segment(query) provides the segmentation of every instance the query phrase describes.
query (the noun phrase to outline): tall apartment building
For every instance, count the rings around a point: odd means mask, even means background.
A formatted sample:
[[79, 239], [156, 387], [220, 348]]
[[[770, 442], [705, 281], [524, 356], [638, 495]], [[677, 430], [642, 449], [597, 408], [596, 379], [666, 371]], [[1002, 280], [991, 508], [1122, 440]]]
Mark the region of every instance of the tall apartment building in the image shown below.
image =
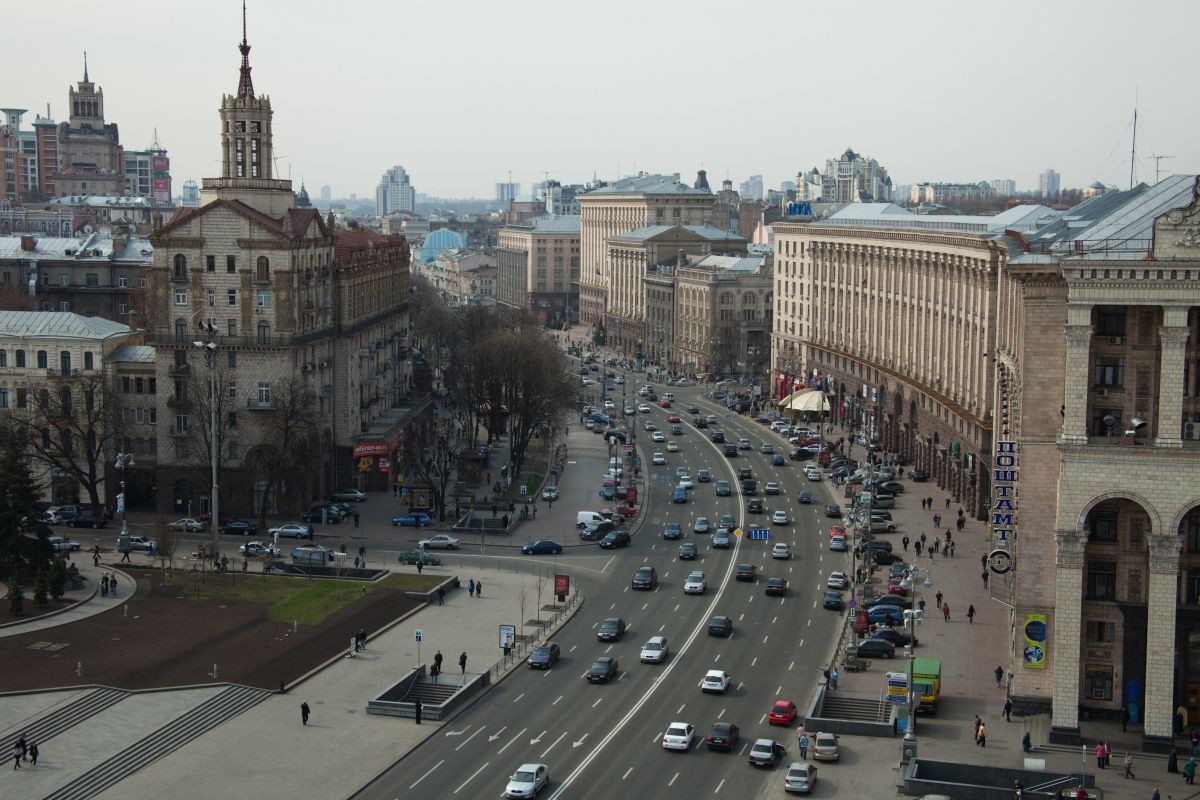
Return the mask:
[[891, 201], [892, 197], [891, 180], [886, 171], [875, 159], [862, 156], [848, 148], [838, 159], [827, 159], [825, 170], [822, 174], [822, 201], [828, 203], [874, 202]]
[[994, 193], [1000, 197], [1010, 197], [1016, 194], [1016, 184], [1014, 180], [1008, 179], [994, 179], [988, 182]]
[[1061, 175], [1052, 168], [1049, 168], [1039, 174], [1038, 185], [1038, 191], [1042, 198], [1046, 200], [1053, 200], [1057, 199], [1061, 191]]
[[[161, 511], [201, 513], [211, 507], [210, 447], [217, 442], [222, 509], [247, 516], [261, 510], [295, 512], [311, 500], [343, 486], [386, 488], [405, 427], [425, 408], [426, 399], [411, 396], [408, 353], [409, 253], [406, 240], [363, 231], [340, 232], [313, 208], [296, 208], [291, 181], [273, 177], [273, 114], [268, 96], [254, 94], [245, 35], [238, 90], [220, 101], [222, 176], [203, 180], [201, 208], [184, 210], [155, 230], [150, 296], [158, 300], [149, 326], [155, 346], [161, 435], [158, 504]], [[299, 419], [309, 423], [300, 438], [288, 433]]]
[[911, 186], [908, 200], [913, 204], [921, 205], [928, 204], [949, 204], [959, 201], [979, 200], [992, 195], [994, 191], [989, 183], [919, 183]]
[[739, 193], [742, 199], [752, 201], [761, 201], [763, 198], [763, 193], [764, 187], [762, 175], [752, 175], [747, 180], [742, 182], [739, 187]]
[[610, 272], [607, 260], [607, 241], [609, 237], [652, 225], [705, 225], [711, 223], [715, 198], [710, 192], [692, 188], [681, 182], [678, 175], [640, 175], [624, 178], [579, 195], [581, 224], [580, 231], [580, 321], [587, 325], [605, 325], [610, 287]]
[[124, 151], [123, 160], [125, 175], [125, 195], [149, 198], [162, 205], [169, 205], [173, 199], [169, 157], [166, 150], [156, 146], [144, 151]]
[[325, 204], [331, 203], [332, 199], [332, 191], [330, 185], [324, 185], [320, 187], [319, 193], [320, 201]]
[[194, 180], [189, 179], [184, 182], [182, 186], [181, 203], [182, 207], [199, 207], [201, 200], [199, 186]]
[[394, 166], [385, 172], [376, 190], [376, 213], [379, 217], [400, 212], [414, 212], [416, 203], [416, 193], [410, 181], [408, 174], [402, 166]]
[[494, 200], [502, 209], [507, 207], [509, 203], [518, 199], [520, 192], [520, 184], [509, 182], [497, 182], [495, 185], [495, 191]]
[[528, 309], [542, 322], [560, 323], [578, 321], [578, 292], [580, 269], [580, 217], [574, 216], [544, 215], [524, 225], [509, 225], [500, 229], [498, 245], [495, 253], [497, 270], [497, 302], [510, 307]]
[[125, 176], [123, 166], [123, 153], [117, 124], [105, 122], [103, 90], [90, 81], [85, 60], [83, 79], [69, 90], [68, 105], [70, 112], [68, 121], [60, 123], [58, 131], [59, 160], [54, 180], [56, 195], [98, 195], [121, 196], [125, 187]]

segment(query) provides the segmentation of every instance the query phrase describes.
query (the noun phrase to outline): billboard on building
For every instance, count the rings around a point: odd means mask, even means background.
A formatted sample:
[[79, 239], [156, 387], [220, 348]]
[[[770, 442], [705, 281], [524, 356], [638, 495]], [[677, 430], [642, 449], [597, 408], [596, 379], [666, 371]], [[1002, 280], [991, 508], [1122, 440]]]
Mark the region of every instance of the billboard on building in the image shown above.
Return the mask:
[[1047, 618], [1045, 614], [1030, 613], [1026, 615], [1023, 633], [1024, 637], [1023, 661], [1026, 668], [1044, 669], [1046, 664], [1047, 648]]
[[152, 181], [152, 193], [156, 202], [165, 204], [170, 202], [170, 179], [153, 178]]
[[159, 155], [152, 158], [152, 171], [157, 172], [169, 172], [169, 158], [164, 155]]

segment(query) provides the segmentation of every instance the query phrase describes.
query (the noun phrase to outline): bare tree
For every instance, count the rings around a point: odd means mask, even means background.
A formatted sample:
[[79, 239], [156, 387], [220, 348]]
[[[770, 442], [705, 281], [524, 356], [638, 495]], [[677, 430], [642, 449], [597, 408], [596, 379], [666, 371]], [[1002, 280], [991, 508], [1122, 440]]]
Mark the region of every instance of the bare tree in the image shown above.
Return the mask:
[[167, 526], [165, 518], [160, 517], [155, 538], [156, 554], [159, 561], [164, 585], [168, 582], [169, 570], [174, 570], [174, 558], [180, 542], [179, 532]]
[[[209, 485], [212, 479], [214, 444], [216, 456], [216, 482], [219, 487], [225, 485], [222, 476], [228, 461], [228, 441], [231, 431], [230, 425], [237, 419], [234, 399], [231, 395], [230, 374], [221, 360], [221, 354], [209, 352], [206, 359], [208, 363], [190, 363], [186, 375], [175, 379], [171, 397], [178, 419], [170, 421], [173, 429], [182, 424], [187, 426], [186, 449], [186, 462], [195, 468], [199, 485]], [[209, 530], [212, 544], [216, 544], [215, 534], [220, 526], [220, 520], [212, 520]], [[215, 399], [211, 382], [216, 384]]]
[[406, 431], [402, 447], [402, 465], [405, 472], [415, 476], [431, 488], [434, 499], [434, 510], [439, 520], [445, 519], [449, 486], [460, 456], [467, 444], [466, 430], [461, 414], [438, 410], [431, 425], [426, 426], [410, 425]]
[[93, 511], [99, 511], [101, 504], [101, 486], [106, 479], [105, 454], [113, 451], [116, 425], [115, 405], [109, 385], [97, 374], [33, 384], [28, 389], [29, 412], [15, 419], [31, 455], [57, 474], [74, 478], [87, 494]]
[[37, 306], [36, 298], [28, 294], [24, 287], [19, 284], [6, 283], [0, 285], [0, 308], [7, 310], [36, 310]]
[[517, 599], [520, 626], [519, 631], [519, 635], [524, 638], [525, 617], [526, 609], [528, 604], [529, 598], [525, 580], [523, 576], [520, 592], [518, 592]]
[[540, 626], [541, 621], [542, 597], [547, 581], [547, 577], [543, 568], [539, 566], [535, 579], [535, 603], [537, 611], [537, 618]]
[[541, 336], [530, 337], [527, 331], [513, 331], [502, 338], [506, 350], [505, 369], [500, 374], [502, 381], [501, 403], [508, 413], [511, 434], [510, 449], [514, 481], [521, 473], [530, 444], [535, 436], [549, 436], [570, 407], [575, 391], [574, 379], [568, 372], [564, 357], [550, 341]]
[[273, 385], [271, 391], [271, 409], [265, 413], [262, 441], [247, 455], [246, 464], [256, 477], [266, 484], [264, 499], [259, 508], [259, 527], [265, 527], [268, 505], [266, 498], [283, 491], [288, 486], [296, 487], [293, 504], [296, 508], [305, 501], [304, 495], [316, 466], [319, 447], [320, 420], [315, 394], [307, 384], [297, 377]]

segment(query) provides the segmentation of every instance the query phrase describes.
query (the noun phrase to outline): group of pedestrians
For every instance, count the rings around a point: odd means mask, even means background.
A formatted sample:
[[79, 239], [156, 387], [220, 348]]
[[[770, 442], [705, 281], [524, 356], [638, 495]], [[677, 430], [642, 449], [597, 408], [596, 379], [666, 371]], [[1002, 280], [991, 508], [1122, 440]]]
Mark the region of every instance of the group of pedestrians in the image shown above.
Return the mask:
[[118, 587], [117, 577], [115, 572], [111, 572], [106, 570], [102, 574], [100, 581], [100, 585], [101, 597], [117, 597]]
[[469, 579], [468, 584], [469, 595], [472, 597], [482, 597], [482, 580]]
[[23, 761], [29, 761], [31, 766], [36, 766], [39, 758], [39, 748], [36, 741], [28, 740], [23, 734], [14, 744], [11, 753], [14, 763], [13, 770], [21, 769]]

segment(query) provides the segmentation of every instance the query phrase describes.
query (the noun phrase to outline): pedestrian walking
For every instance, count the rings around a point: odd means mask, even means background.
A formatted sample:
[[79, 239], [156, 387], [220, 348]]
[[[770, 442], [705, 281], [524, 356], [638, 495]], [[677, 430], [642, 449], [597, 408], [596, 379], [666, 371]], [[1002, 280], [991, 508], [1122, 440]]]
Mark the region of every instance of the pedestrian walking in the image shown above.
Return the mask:
[[1132, 770], [1133, 764], [1133, 759], [1131, 753], [1127, 751], [1124, 756], [1123, 762], [1124, 770], [1124, 777], [1128, 779], [1136, 777]]
[[939, 609], [943, 603], [943, 594], [940, 590], [935, 593], [935, 599]]
[[1105, 740], [1104, 743], [1105, 767], [1109, 766], [1111, 763], [1111, 758], [1112, 752], [1111, 745], [1109, 741]]
[[442, 586], [438, 586], [437, 591], [438, 606], [444, 605], [444, 589]]
[[27, 760], [28, 746], [27, 740], [25, 735], [21, 735], [17, 741], [17, 745], [20, 749], [22, 761]]
[[1151, 796], [1151, 800], [1160, 800], [1160, 794], [1159, 789], [1155, 788]]
[[1007, 722], [1011, 722], [1011, 714], [1013, 706], [1011, 698], [1007, 698], [1003, 707], [1002, 713], [1005, 718]]
[[101, 597], [108, 597], [108, 580], [107, 573], [102, 573], [101, 582], [100, 580]]
[[987, 552], [981, 555], [981, 566], [986, 570], [987, 565]]
[[981, 722], [978, 730], [977, 741], [978, 746], [982, 747], [986, 747], [987, 734], [986, 723]]
[[130, 554], [130, 549], [127, 545], [122, 551], [122, 555], [121, 562], [131, 563]]
[[475, 583], [474, 579], [469, 579], [468, 584], [468, 589], [470, 597], [474, 597], [475, 591]]
[[98, 551], [93, 553], [93, 563], [94, 567], [98, 567], [100, 562], [100, 557]]
[[1028, 753], [1032, 752], [1031, 736], [1030, 732], [1026, 730], [1022, 738], [1022, 744], [1023, 752]]
[[956, 523], [957, 529], [960, 533], [964, 529], [965, 523], [965, 518], [960, 517]]
[[951, 503], [951, 498], [947, 497], [945, 501], [945, 506], [946, 510], [949, 510]]
[[947, 602], [942, 605], [942, 610], [945, 622], [948, 622], [950, 618], [950, 608]]
[[907, 551], [908, 547], [910, 541], [908, 536], [904, 535], [902, 538], [902, 545], [904, 550]]
[[1196, 756], [1191, 756], [1183, 769], [1183, 775], [1186, 783], [1190, 785], [1194, 783], [1194, 778], [1197, 765]]
[[918, 602], [918, 606], [923, 616], [923, 613], [926, 607], [926, 602], [924, 598], [921, 598]]
[[462, 674], [465, 680], [465, 670], [467, 662], [467, 655], [464, 650], [460, 655], [459, 660], [458, 660]]
[[978, 739], [980, 727], [983, 725], [983, 722], [979, 715], [976, 715], [974, 721], [974, 738], [977, 743]]
[[835, 666], [830, 672], [830, 678], [831, 688], [836, 691], [838, 680], [839, 674]]
[[919, 538], [914, 544], [914, 551], [918, 559], [921, 556], [922, 544]]
[[807, 752], [809, 745], [809, 737], [805, 732], [801, 731], [798, 741], [798, 745], [801, 759], [807, 759]]
[[361, 651], [365, 651], [365, 646], [367, 639], [367, 633], [365, 629], [360, 627], [357, 635], [358, 643], [358, 649]]
[[364, 568], [366, 564], [366, 559], [365, 557], [366, 553], [366, 549], [364, 545], [360, 545], [358, 549], [358, 555], [361, 560]]
[[931, 563], [934, 559], [935, 549], [932, 547], [927, 548], [927, 555]]
[[477, 598], [482, 596], [482, 581], [477, 579], [475, 582], [475, 597]]
[[933, 524], [935, 528], [940, 526], [940, 519], [941, 519], [940, 515], [935, 513], [932, 518]]
[[16, 770], [21, 768], [22, 752], [20, 746], [14, 745], [11, 751], [11, 755], [14, 761], [13, 769]]
[[1002, 666], [998, 665], [995, 669], [994, 672], [996, 684], [996, 688], [1000, 688], [1004, 675], [1004, 671]]
[[117, 597], [117, 579], [115, 573], [109, 576], [109, 594], [113, 597]]
[[422, 574], [423, 570], [423, 559], [419, 557], [417, 560], [416, 567], [418, 574]]
[[398, 497], [399, 485], [400, 484], [394, 483], [393, 486], [393, 498]]
[[302, 702], [301, 709], [302, 724], [306, 726], [310, 716], [310, 708], [306, 701]]
[[989, 575], [986, 569], [981, 573], [981, 579], [983, 583], [985, 590], [988, 585]]
[[925, 532], [921, 532], [920, 540], [923, 546], [926, 544], [927, 539], [927, 535]]
[[356, 528], [358, 528], [360, 524], [360, 514], [356, 509], [353, 514], [354, 526]]
[[509, 518], [507, 514], [502, 517], [502, 525], [505, 530], [507, 530], [509, 523]]
[[1105, 769], [1105, 754], [1103, 742], [1097, 742], [1094, 750], [1098, 769]]
[[967, 613], [968, 621], [969, 619], [969, 624], [973, 624], [973, 619], [975, 615], [975, 610], [973, 604], [970, 604]]
[[955, 555], [956, 542], [951, 542], [948, 546], [949, 556], [953, 558]]
[[28, 756], [32, 766], [36, 766], [38, 761], [40, 751], [36, 741], [30, 741], [28, 749]]

